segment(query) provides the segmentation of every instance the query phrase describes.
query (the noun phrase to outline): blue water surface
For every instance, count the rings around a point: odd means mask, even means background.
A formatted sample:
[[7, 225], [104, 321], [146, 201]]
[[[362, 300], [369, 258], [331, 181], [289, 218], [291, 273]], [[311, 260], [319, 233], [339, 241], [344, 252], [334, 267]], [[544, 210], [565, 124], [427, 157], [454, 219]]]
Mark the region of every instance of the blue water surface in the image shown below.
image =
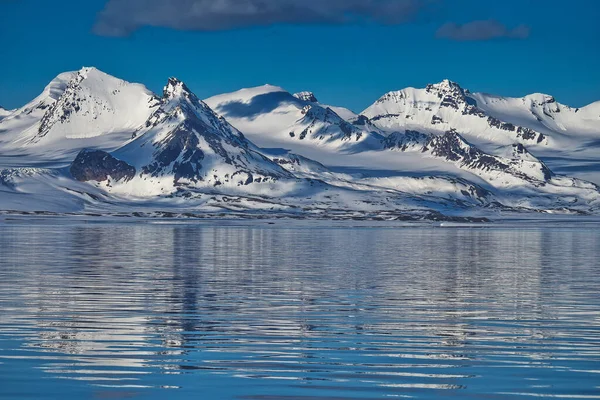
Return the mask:
[[61, 224], [6, 221], [0, 225], [0, 399], [244, 399], [248, 400], [293, 399], [506, 399], [551, 398], [600, 399], [600, 229], [592, 226], [570, 227], [415, 228], [298, 226], [291, 222], [232, 224]]

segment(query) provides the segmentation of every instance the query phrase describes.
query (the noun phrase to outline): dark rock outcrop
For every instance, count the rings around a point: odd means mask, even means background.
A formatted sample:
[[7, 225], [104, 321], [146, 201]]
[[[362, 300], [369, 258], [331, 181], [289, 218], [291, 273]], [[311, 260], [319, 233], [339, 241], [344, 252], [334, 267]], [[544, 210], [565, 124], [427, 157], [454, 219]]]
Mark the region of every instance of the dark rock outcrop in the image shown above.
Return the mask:
[[430, 136], [416, 131], [408, 130], [404, 133], [398, 132], [392, 133], [383, 140], [383, 145], [385, 149], [397, 149], [402, 151], [406, 151], [411, 148], [423, 148], [430, 139]]
[[83, 182], [94, 181], [101, 182], [106, 181], [110, 178], [117, 181], [123, 180], [127, 181], [132, 179], [136, 173], [136, 169], [132, 166], [123, 161], [117, 159], [105, 151], [97, 150], [90, 150], [84, 149], [78, 155], [70, 167], [70, 172], [74, 179]]
[[[458, 162], [464, 167], [471, 169], [487, 171], [502, 171], [527, 181], [532, 181], [532, 178], [524, 172], [511, 160], [488, 154], [469, 143], [460, 135], [455, 130], [447, 131], [444, 135], [431, 137], [424, 147], [422, 152], [429, 152], [433, 155], [454, 162]], [[538, 160], [540, 170], [544, 177], [544, 181], [550, 180], [553, 175], [552, 171], [542, 162]], [[523, 154], [527, 151], [525, 147], [521, 145], [517, 150]]]
[[[300, 134], [299, 139], [303, 140], [309, 135], [318, 130], [318, 124], [324, 124], [325, 126], [321, 133], [327, 134], [331, 138], [331, 128], [338, 127], [341, 134], [337, 138], [343, 141], [352, 140], [359, 141], [363, 135], [363, 131], [356, 126], [344, 120], [329, 107], [324, 108], [319, 106], [306, 105], [301, 111], [305, 115], [304, 120], [308, 125]], [[319, 139], [322, 139], [326, 136], [322, 135]]]
[[389, 135], [383, 142], [384, 148], [394, 150], [407, 151], [414, 150], [430, 154], [435, 157], [458, 164], [462, 168], [480, 171], [500, 171], [527, 181], [539, 183], [540, 179], [530, 175], [522, 168], [520, 157], [530, 157], [532, 162], [537, 162], [543, 183], [549, 181], [555, 174], [541, 161], [532, 156], [523, 144], [515, 144], [513, 150], [517, 160], [493, 155], [486, 153], [465, 140], [456, 130], [451, 130], [441, 135], [424, 134], [416, 131], [399, 132]]
[[140, 175], [145, 178], [173, 177], [173, 184], [177, 187], [192, 186], [201, 182], [206, 186], [217, 186], [233, 183], [243, 187], [252, 183], [273, 182], [279, 179], [294, 179], [293, 175], [260, 153], [242, 134], [197, 97], [183, 82], [175, 78], [170, 78], [164, 89], [160, 107], [152, 114], [139, 134], [141, 138], [129, 144], [130, 151], [137, 152], [139, 147], [153, 146], [152, 156], [140, 160]]

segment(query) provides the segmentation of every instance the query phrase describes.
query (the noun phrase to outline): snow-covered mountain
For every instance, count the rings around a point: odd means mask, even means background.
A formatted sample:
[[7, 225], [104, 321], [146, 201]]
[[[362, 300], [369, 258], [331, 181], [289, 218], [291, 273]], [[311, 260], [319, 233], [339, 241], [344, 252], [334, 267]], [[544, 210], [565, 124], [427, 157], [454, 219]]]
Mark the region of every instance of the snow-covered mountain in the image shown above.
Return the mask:
[[[381, 136], [375, 131], [369, 131], [363, 126], [354, 125], [336, 113], [333, 107], [321, 105], [312, 92], [303, 92], [293, 95], [279, 87], [267, 85], [216, 96], [205, 100], [208, 105], [239, 129], [258, 145], [264, 147], [283, 147], [291, 145], [326, 147], [338, 151], [356, 151], [379, 147]], [[348, 109], [336, 108], [347, 117], [354, 116]]]
[[581, 108], [574, 108], [558, 103], [553, 96], [542, 94], [534, 94], [519, 98], [502, 97], [479, 93], [469, 95], [477, 103], [479, 108], [493, 117], [538, 131], [547, 136], [557, 139], [560, 133], [569, 137], [587, 137], [598, 138], [600, 129], [600, 101]]
[[389, 93], [359, 115], [341, 107], [322, 105], [313, 92], [290, 93], [281, 88], [267, 85], [200, 100], [183, 82], [171, 77], [160, 96], [140, 85], [126, 82], [90, 67], [77, 71], [58, 75], [35, 100], [0, 119], [0, 210], [22, 210], [108, 213], [113, 212], [214, 212], [243, 213], [333, 218], [442, 219], [477, 215], [491, 217], [519, 212], [600, 213], [600, 191], [597, 185], [553, 169], [557, 159], [581, 160], [581, 154], [597, 160], [600, 154], [595, 150], [600, 143], [599, 102], [578, 110], [561, 105], [548, 96], [536, 95], [515, 99], [472, 93], [449, 80], [423, 89], [409, 89]]
[[304, 91], [293, 94], [293, 96], [300, 100], [305, 102], [318, 104], [325, 108], [329, 108], [333, 111], [339, 116], [345, 120], [350, 120], [355, 119], [358, 115], [352, 111], [344, 107], [335, 106], [329, 105], [325, 105], [321, 104], [314, 93], [309, 91]]
[[205, 187], [212, 188], [220, 186], [248, 186], [275, 182], [282, 179], [294, 179], [293, 175], [257, 151], [255, 146], [225, 120], [215, 113], [179, 80], [171, 78], [166, 86], [159, 106], [135, 134], [140, 137], [115, 152], [115, 157], [136, 168], [138, 174], [126, 184], [124, 190], [149, 195], [164, 193], [183, 187]]
[[78, 71], [60, 74], [50, 83], [38, 97], [6, 118], [0, 121], [0, 132], [5, 132], [0, 137], [0, 142], [6, 151], [25, 150], [30, 153], [38, 153], [43, 157], [61, 157], [65, 151], [70, 157], [73, 151], [81, 147], [96, 147], [106, 149], [113, 149], [122, 145], [124, 141], [131, 139], [132, 133], [142, 125], [159, 105], [159, 99], [142, 85], [129, 83], [104, 73], [94, 68], [84, 68]]
[[374, 125], [387, 132], [414, 130], [431, 133], [443, 133], [453, 128], [469, 138], [482, 144], [509, 145], [516, 142], [528, 145], [548, 145], [549, 139], [543, 134], [530, 128], [509, 123], [487, 114], [478, 105], [477, 101], [465, 90], [453, 82], [446, 80], [438, 84], [429, 85], [424, 89], [410, 88], [395, 92], [389, 92], [368, 108], [362, 114], [371, 120]]
[[304, 92], [299, 92], [294, 94], [293, 96], [298, 99], [305, 102], [314, 103], [318, 103], [318, 101], [314, 93], [309, 91], [302, 91]]
[[507, 146], [517, 143], [523, 144], [558, 173], [571, 174], [600, 183], [600, 101], [579, 109], [560, 104], [551, 95], [533, 94], [518, 99], [471, 92], [451, 81], [446, 80], [438, 84], [429, 85], [423, 89], [408, 88], [403, 90], [387, 93], [361, 114], [370, 120], [372, 124], [388, 134], [397, 132], [416, 131], [425, 133], [440, 134], [454, 130], [485, 151], [495, 154]]
[[[539, 159], [534, 156], [520, 143], [505, 148], [502, 156], [487, 154], [467, 141], [453, 129], [442, 135], [424, 134], [413, 131], [391, 134], [386, 140], [386, 147], [404, 152], [415, 152], [442, 159], [476, 175], [495, 188], [496, 197], [506, 206], [516, 207], [539, 208], [541, 203], [553, 203], [555, 208], [561, 204], [566, 210], [585, 198], [597, 205], [599, 187], [592, 183], [576, 179], [556, 175]], [[522, 192], [521, 196], [514, 193]]]

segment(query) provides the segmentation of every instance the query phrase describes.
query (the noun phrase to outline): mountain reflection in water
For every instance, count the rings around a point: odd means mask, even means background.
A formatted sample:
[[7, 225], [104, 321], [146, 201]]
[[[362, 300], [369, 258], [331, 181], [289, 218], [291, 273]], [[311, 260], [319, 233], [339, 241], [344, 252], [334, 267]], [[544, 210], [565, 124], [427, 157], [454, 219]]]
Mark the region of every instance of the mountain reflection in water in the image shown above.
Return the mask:
[[514, 399], [519, 397], [600, 398], [600, 229], [547, 228], [513, 229], [352, 228], [296, 227], [282, 222], [272, 226], [253, 222], [245, 226], [119, 224], [62, 225], [8, 224], [0, 225], [0, 398], [72, 399], [87, 398], [192, 398], [287, 399], [458, 398]]

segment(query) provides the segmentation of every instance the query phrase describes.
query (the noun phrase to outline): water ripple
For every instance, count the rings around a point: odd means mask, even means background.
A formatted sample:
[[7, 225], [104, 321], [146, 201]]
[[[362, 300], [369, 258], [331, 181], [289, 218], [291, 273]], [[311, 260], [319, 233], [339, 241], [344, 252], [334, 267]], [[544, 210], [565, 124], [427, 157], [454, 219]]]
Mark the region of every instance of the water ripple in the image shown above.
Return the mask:
[[508, 229], [391, 229], [286, 227], [277, 225], [220, 226], [198, 225], [0, 225], [0, 398], [100, 398], [185, 399], [202, 394], [205, 398], [282, 399], [469, 398], [504, 399], [540, 397], [547, 398], [600, 399], [600, 231], [556, 228]]

